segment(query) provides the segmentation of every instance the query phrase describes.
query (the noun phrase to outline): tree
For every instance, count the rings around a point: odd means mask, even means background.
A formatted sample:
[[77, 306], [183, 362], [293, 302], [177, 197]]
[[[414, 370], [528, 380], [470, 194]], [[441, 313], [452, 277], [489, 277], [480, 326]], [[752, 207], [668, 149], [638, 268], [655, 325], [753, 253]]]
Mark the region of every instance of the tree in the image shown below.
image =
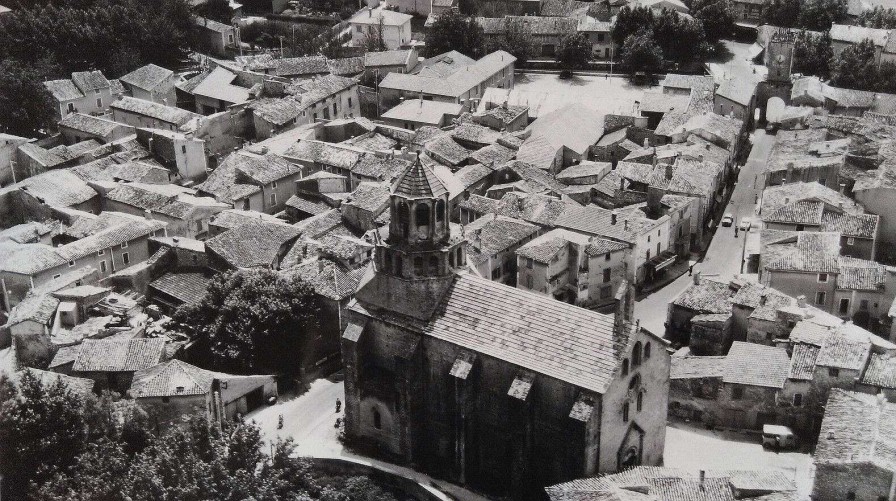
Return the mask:
[[241, 373], [258, 373], [295, 374], [298, 368], [296, 362], [301, 356], [301, 351], [308, 336], [316, 335], [318, 327], [319, 300], [311, 286], [295, 277], [287, 277], [268, 270], [248, 270], [218, 275], [211, 283], [204, 297], [198, 301], [184, 305], [176, 311], [174, 318], [192, 328], [201, 344], [207, 347], [220, 369]]
[[229, 0], [206, 0], [204, 3], [199, 5], [196, 9], [197, 13], [203, 17], [225, 24], [230, 25], [234, 14], [233, 10], [230, 6]]
[[702, 57], [706, 50], [705, 36], [702, 26], [699, 21], [687, 18], [672, 10], [664, 9], [660, 15], [655, 18], [653, 29], [653, 38], [662, 50], [664, 58], [680, 63], [689, 63]]
[[876, 76], [876, 80], [875, 91], [885, 93], [896, 94], [896, 63], [890, 62], [883, 62], [878, 69]]
[[713, 43], [717, 42], [722, 38], [731, 34], [735, 25], [735, 18], [732, 4], [730, 0], [694, 0], [690, 7], [691, 13], [695, 19], [701, 21], [704, 31], [706, 40]]
[[580, 33], [574, 33], [564, 36], [561, 40], [556, 55], [556, 59], [560, 64], [563, 69], [570, 70], [582, 69], [587, 67], [589, 58], [591, 54], [591, 46], [586, 36]]
[[654, 16], [652, 11], [645, 7], [637, 7], [633, 9], [627, 6], [623, 6], [620, 10], [617, 15], [616, 23], [612, 26], [611, 36], [616, 44], [620, 46], [624, 44], [628, 37], [635, 34], [643, 30], [648, 30], [652, 31], [654, 24]]
[[890, 8], [886, 8], [881, 6], [877, 6], [873, 9], [864, 11], [859, 17], [858, 21], [861, 26], [884, 29], [896, 29], [896, 9]]
[[643, 72], [650, 73], [661, 68], [663, 61], [663, 52], [649, 31], [644, 30], [628, 37], [623, 44], [621, 62], [626, 69], [631, 72]]
[[762, 6], [761, 18], [763, 23], [780, 27], [794, 27], [798, 26], [801, 7], [800, 0], [765, 0]]
[[830, 73], [830, 63], [833, 57], [833, 52], [829, 33], [815, 34], [804, 31], [797, 35], [794, 46], [793, 65], [793, 72], [804, 74], [809, 74], [818, 76], [822, 78], [827, 78]]
[[484, 53], [485, 46], [483, 28], [472, 18], [462, 16], [457, 10], [451, 9], [439, 15], [432, 25], [426, 39], [425, 56], [430, 57], [450, 51], [455, 50], [469, 57], [476, 59], [480, 58]]
[[842, 51], [839, 57], [834, 60], [831, 66], [831, 84], [838, 87], [859, 90], [873, 90], [876, 84], [875, 46], [871, 40], [866, 39], [859, 43], [849, 46]]
[[25, 65], [15, 60], [0, 61], [0, 131], [10, 134], [28, 137], [36, 137], [45, 129], [53, 124], [55, 116], [54, 101], [51, 94], [43, 84], [44, 75], [39, 69], [32, 65]]
[[383, 51], [387, 49], [384, 36], [384, 20], [381, 16], [376, 26], [368, 26], [367, 31], [364, 36], [364, 44], [366, 51], [371, 52]]
[[801, 6], [798, 22], [799, 26], [805, 29], [819, 31], [826, 31], [830, 29], [832, 24], [841, 22], [847, 18], [847, 0], [806, 0]]
[[516, 18], [505, 18], [504, 25], [504, 31], [500, 39], [488, 47], [488, 51], [504, 50], [516, 57], [518, 64], [523, 64], [536, 54], [536, 45], [532, 36], [531, 31], [527, 24]]

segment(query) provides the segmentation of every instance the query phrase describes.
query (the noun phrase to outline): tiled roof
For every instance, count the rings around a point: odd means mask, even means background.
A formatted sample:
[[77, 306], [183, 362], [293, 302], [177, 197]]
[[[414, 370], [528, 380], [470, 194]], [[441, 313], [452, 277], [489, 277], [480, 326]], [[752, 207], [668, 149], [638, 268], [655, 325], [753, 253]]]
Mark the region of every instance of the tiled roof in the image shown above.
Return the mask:
[[120, 77], [120, 81], [126, 84], [146, 90], [153, 90], [159, 85], [163, 83], [173, 76], [172, 71], [153, 64], [149, 64]]
[[369, 7], [359, 11], [347, 21], [352, 24], [371, 25], [379, 25], [382, 19], [383, 25], [392, 27], [396, 26], [400, 26], [410, 22], [413, 16], [406, 14], [381, 8], [375, 9]]
[[233, 27], [223, 23], [209, 19], [203, 18], [204, 17], [194, 16], [194, 23], [198, 26], [206, 28], [206, 29], [220, 33], [227, 33], [233, 30]]
[[716, 378], [722, 378], [725, 373], [725, 363], [726, 357], [722, 356], [671, 356], [670, 379]]
[[211, 194], [220, 201], [230, 203], [261, 191], [261, 187], [251, 184], [237, 182], [239, 168], [245, 164], [260, 162], [258, 158], [236, 152], [231, 154], [215, 169], [209, 175], [205, 181], [195, 186], [197, 190]]
[[329, 59], [327, 62], [328, 69], [331, 74], [337, 76], [348, 76], [357, 75], [363, 72], [365, 68], [363, 57], [346, 57], [344, 58]]
[[65, 127], [95, 135], [102, 136], [109, 135], [122, 125], [109, 120], [80, 113], [70, 113], [59, 122], [59, 126]]
[[289, 270], [288, 273], [296, 273], [300, 278], [313, 286], [316, 293], [333, 300], [340, 301], [354, 294], [366, 269], [350, 270], [346, 271], [331, 261], [319, 258], [314, 261], [309, 261]]
[[68, 207], [81, 204], [90, 200], [97, 196], [97, 192], [69, 169], [55, 169], [25, 179], [16, 184], [10, 185], [4, 188], [0, 188], [0, 194], [17, 189], [26, 188], [29, 194], [40, 199], [49, 206], [58, 207]]
[[763, 221], [770, 223], [776, 223], [797, 224], [817, 226], [821, 224], [824, 206], [823, 202], [815, 200], [801, 200], [780, 207], [775, 210], [763, 215]]
[[377, 213], [387, 205], [390, 197], [390, 190], [387, 184], [381, 183], [369, 183], [365, 182], [359, 184], [355, 191], [351, 193], [351, 197], [344, 202], [343, 205], [350, 205], [369, 212]]
[[331, 166], [338, 167], [342, 169], [349, 170], [365, 155], [365, 152], [357, 148], [314, 140], [303, 140], [290, 147], [283, 155], [284, 157], [301, 161], [318, 163]]
[[821, 347], [818, 355], [816, 359], [816, 365], [827, 367], [855, 370], [860, 370], [863, 368], [871, 349], [871, 345], [866, 341], [855, 339], [851, 339], [841, 335], [831, 334], [826, 337]]
[[806, 380], [811, 381], [814, 375], [816, 360], [821, 347], [804, 343], [796, 343], [793, 348], [791, 359], [791, 364], [788, 377], [794, 380]]
[[268, 122], [275, 125], [281, 126], [301, 115], [304, 108], [300, 101], [291, 96], [281, 98], [264, 98], [256, 100], [249, 104], [248, 108], [252, 110], [254, 114]]
[[[455, 177], [459, 180], [465, 189], [467, 189], [489, 176], [493, 171], [488, 167], [480, 163], [474, 163], [463, 167], [454, 173]], [[482, 150], [489, 148], [488, 146]]]
[[376, 132], [368, 132], [346, 140], [340, 143], [372, 151], [381, 151], [385, 150], [390, 151], [397, 149], [400, 142], [392, 138]]
[[861, 379], [861, 384], [890, 389], [896, 389], [896, 358], [889, 354], [882, 354], [872, 353], [867, 367]]
[[870, 39], [877, 47], [884, 47], [890, 35], [890, 30], [840, 24], [833, 24], [830, 29], [830, 34], [831, 40], [838, 42], [845, 42], [851, 44], [857, 44], [866, 39]]
[[475, 18], [476, 22], [482, 27], [486, 35], [502, 35], [508, 28], [508, 24], [516, 24], [528, 31], [534, 36], [562, 36], [576, 32], [579, 23], [578, 19], [567, 17], [527, 16], [506, 16], [502, 18], [493, 18], [479, 17]]
[[521, 257], [532, 259], [537, 262], [547, 264], [562, 250], [568, 247], [568, 240], [555, 232], [563, 230], [554, 230], [537, 238], [517, 249], [516, 254]]
[[79, 99], [85, 96], [83, 94], [71, 79], [62, 79], [60, 80], [53, 80], [44, 82], [44, 86], [46, 87], [56, 100], [60, 102]]
[[111, 103], [110, 108], [117, 109], [127, 112], [147, 116], [168, 123], [178, 126], [183, 125], [191, 120], [200, 118], [201, 115], [182, 109], [136, 98], [125, 96], [120, 99]]
[[426, 124], [436, 126], [442, 126], [445, 122], [446, 116], [458, 116], [463, 110], [463, 105], [457, 103], [453, 103], [419, 99], [406, 100], [382, 114], [382, 118], [397, 121], [405, 121]]
[[538, 227], [528, 222], [503, 216], [496, 217], [483, 217], [476, 220], [465, 227], [465, 238], [484, 254], [493, 255], [506, 250], [538, 232]]
[[228, 230], [206, 241], [206, 248], [215, 253], [236, 268], [271, 267], [277, 258], [283, 245], [300, 234], [300, 230], [294, 226], [278, 223], [271, 223], [260, 221], [253, 221]]
[[234, 104], [249, 101], [252, 95], [249, 88], [235, 84], [239, 81], [237, 74], [226, 69], [218, 65], [197, 84], [192, 89], [192, 94]]
[[588, 206], [564, 212], [556, 221], [557, 226], [589, 234], [631, 243], [635, 243], [642, 232], [650, 230], [661, 223], [640, 216], [634, 213], [618, 213], [616, 224], [612, 224], [612, 211], [592, 204]]
[[301, 171], [298, 167], [279, 156], [274, 154], [269, 154], [263, 157], [242, 156], [241, 160], [244, 160], [236, 167], [238, 172], [248, 177], [258, 183], [265, 185], [297, 174]]
[[662, 81], [660, 81], [660, 85], [664, 87], [675, 88], [705, 90], [714, 91], [715, 84], [712, 76], [697, 75], [679, 74], [670, 73], [666, 75]]
[[471, 143], [475, 145], [482, 146], [496, 144], [501, 135], [499, 131], [484, 126], [469, 122], [464, 122], [451, 129], [450, 133], [453, 138], [463, 143]]
[[56, 312], [59, 300], [48, 294], [42, 294], [30, 293], [11, 310], [6, 325], [12, 326], [25, 321], [30, 321], [49, 326]]
[[141, 338], [124, 340], [86, 339], [82, 342], [73, 366], [72, 370], [76, 372], [130, 372], [154, 366], [161, 362], [164, 356], [165, 338]]
[[821, 273], [838, 271], [840, 237], [838, 233], [806, 232], [798, 232], [795, 243], [773, 244], [765, 246], [768, 257], [763, 266], [767, 269], [772, 270], [809, 272], [817, 272]]
[[615, 337], [612, 318], [598, 313], [467, 274], [460, 274], [454, 281], [443, 298], [432, 319], [423, 329], [425, 334], [599, 393], [605, 392], [614, 377], [620, 361], [620, 350], [624, 348]]
[[457, 166], [464, 162], [470, 155], [470, 150], [462, 146], [453, 139], [449, 134], [445, 133], [437, 136], [427, 141], [424, 146], [424, 151], [432, 157], [443, 163], [453, 166]]
[[305, 197], [306, 196], [292, 195], [285, 203], [286, 207], [291, 207], [305, 213], [312, 215], [317, 215], [325, 212], [331, 209], [331, 206], [322, 201]]
[[133, 398], [166, 397], [201, 395], [207, 394], [211, 391], [213, 380], [220, 374], [200, 368], [179, 360], [171, 360], [171, 361], [140, 370], [135, 373], [130, 389], [130, 393]]
[[329, 73], [328, 59], [323, 56], [306, 56], [304, 57], [299, 57], [283, 58], [275, 60], [277, 64], [274, 68], [273, 73], [275, 75], [289, 77], [303, 76], [320, 74], [321, 75]]
[[[452, 97], [458, 97], [479, 85], [499, 71], [515, 62], [516, 58], [507, 52], [499, 50], [485, 56], [474, 63], [464, 66], [462, 71], [452, 67], [447, 74], [435, 74], [424, 76], [423, 70], [419, 75], [395, 73], [389, 73], [380, 84], [381, 88], [398, 90], [417, 93], [422, 92], [428, 94]], [[428, 71], [434, 73], [430, 67], [425, 67]]]
[[659, 499], [666, 501], [734, 501], [734, 496], [728, 480], [723, 478], [706, 478], [702, 483], [697, 479], [669, 478], [649, 478], [650, 492], [656, 493]]
[[[800, 201], [819, 202], [833, 209], [841, 210], [850, 214], [861, 214], [864, 210], [852, 200], [837, 191], [815, 182], [795, 182], [767, 188], [763, 191], [762, 196], [760, 211], [764, 220], [772, 214], [781, 209]], [[816, 213], [811, 213], [813, 222]], [[807, 216], [801, 219], [809, 221]], [[820, 224], [820, 220], [811, 224]], [[794, 218], [797, 223], [801, 218]], [[783, 218], [782, 222], [790, 222]]]
[[449, 192], [444, 185], [430, 168], [424, 165], [418, 157], [414, 163], [396, 180], [392, 187], [392, 193], [410, 198], [437, 198]]
[[230, 229], [255, 220], [260, 220], [272, 223], [282, 223], [282, 220], [272, 215], [255, 211], [249, 211], [237, 209], [227, 209], [217, 214], [210, 223], [214, 225], [223, 228]]
[[412, 164], [410, 161], [395, 157], [383, 157], [375, 155], [364, 155], [351, 167], [351, 171], [354, 175], [365, 178], [371, 178], [381, 181], [392, 182], [408, 169]]
[[877, 233], [880, 216], [872, 214], [839, 214], [831, 212], [827, 212], [822, 215], [821, 227], [821, 231], [838, 232], [847, 237], [875, 238]]
[[776, 388], [782, 388], [788, 376], [790, 368], [790, 360], [785, 349], [781, 348], [735, 341], [730, 348], [725, 360], [723, 382], [727, 383]]
[[673, 305], [703, 313], [727, 313], [731, 311], [731, 303], [730, 299], [734, 293], [729, 286], [729, 284], [708, 279], [704, 279], [698, 284], [693, 284], [679, 294], [672, 303]]
[[748, 106], [756, 94], [757, 81], [747, 78], [729, 78], [722, 82], [722, 83], [716, 91], [717, 96], [723, 97], [743, 106]]
[[592, 256], [602, 255], [610, 252], [614, 252], [629, 248], [629, 244], [612, 240], [596, 237], [592, 237], [585, 251], [588, 256]]
[[196, 301], [204, 297], [212, 278], [203, 273], [187, 272], [168, 272], [150, 283], [149, 286], [159, 291], [169, 295], [185, 303], [190, 303]]
[[884, 289], [888, 274], [885, 267], [873, 261], [859, 259], [842, 256], [839, 259], [839, 273], [837, 276], [837, 288], [845, 290], [874, 291], [880, 291]]
[[896, 436], [891, 432], [896, 426], [896, 405], [869, 394], [850, 392], [835, 388], [830, 393], [826, 406], [815, 454], [816, 464], [847, 464], [870, 463], [891, 471], [896, 470]]
[[83, 395], [92, 394], [95, 383], [92, 379], [75, 377], [55, 372], [31, 368], [27, 368], [12, 375], [13, 380], [20, 380], [22, 376], [26, 371], [36, 378], [46, 387], [48, 387], [60, 382], [68, 389], [76, 393]]
[[411, 50], [389, 50], [387, 51], [378, 51], [366, 52], [364, 55], [364, 67], [396, 66], [409, 65], [411, 56], [415, 52]]
[[72, 72], [72, 80], [77, 87], [86, 95], [87, 93], [92, 91], [110, 87], [109, 82], [101, 71], [95, 70], [94, 71]]

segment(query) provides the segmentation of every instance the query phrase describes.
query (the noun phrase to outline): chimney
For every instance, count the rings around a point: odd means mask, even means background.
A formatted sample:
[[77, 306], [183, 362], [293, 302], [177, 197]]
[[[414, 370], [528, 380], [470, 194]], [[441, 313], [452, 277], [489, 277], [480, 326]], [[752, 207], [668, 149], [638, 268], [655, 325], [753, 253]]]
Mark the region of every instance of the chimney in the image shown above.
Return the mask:
[[611, 225], [616, 225], [617, 223], [618, 214], [616, 210], [613, 210], [611, 213]]
[[148, 209], [147, 208], [144, 212], [145, 219], [149, 220], [153, 220], [152, 211]]
[[665, 177], [667, 180], [671, 180], [673, 176], [674, 172], [672, 164], [666, 164], [665, 173]]
[[177, 237], [173, 237], [172, 239], [173, 243], [177, 244], [178, 242], [179, 244], [179, 238]]
[[797, 303], [798, 307], [803, 308], [807, 307], [806, 306], [806, 296], [804, 295], [800, 295], [795, 299], [797, 299]]
[[841, 194], [845, 194], [846, 183], [840, 183], [839, 186], [839, 193]]
[[763, 306], [766, 304], [767, 300], [767, 295], [768, 294], [764, 293], [760, 295], [759, 303], [762, 307]]
[[706, 474], [705, 470], [700, 470], [699, 475], [699, 487], [702, 492], [705, 488], [705, 480]]
[[369, 17], [372, 18], [372, 9], [373, 11], [372, 7], [369, 7], [368, 9]]
[[628, 219], [625, 219], [624, 222], [624, 230], [628, 231]]
[[643, 141], [643, 146], [644, 148], [648, 148], [649, 146], [649, 140], [646, 136]]
[[699, 271], [695, 271], [693, 274], [693, 281], [694, 285], [700, 285], [700, 280], [701, 272]]
[[698, 155], [698, 159], [700, 163], [704, 162], [704, 156], [702, 153]]

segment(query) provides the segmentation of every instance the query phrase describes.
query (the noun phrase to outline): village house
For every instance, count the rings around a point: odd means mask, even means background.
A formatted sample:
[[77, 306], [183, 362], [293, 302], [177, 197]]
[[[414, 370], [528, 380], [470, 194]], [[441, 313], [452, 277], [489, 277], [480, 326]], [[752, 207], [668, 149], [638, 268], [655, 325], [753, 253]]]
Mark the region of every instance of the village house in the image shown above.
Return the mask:
[[[521, 498], [538, 492], [546, 485], [596, 473], [617, 471], [639, 464], [658, 464], [662, 453], [668, 356], [663, 340], [627, 322], [633, 298], [630, 291], [621, 298], [615, 318], [570, 305], [465, 273], [454, 273], [467, 263], [461, 237], [447, 220], [447, 190], [430, 169], [418, 161], [394, 184], [390, 205], [391, 215], [387, 236], [377, 240], [374, 272], [364, 278], [349, 309], [349, 323], [341, 337], [346, 391], [346, 434], [348, 443], [371, 446], [402, 463], [413, 462], [424, 471], [491, 492]], [[466, 320], [472, 308], [478, 312], [476, 329]], [[575, 346], [552, 353], [550, 348], [569, 342]], [[543, 430], [526, 441], [529, 426]], [[536, 344], [542, 348], [536, 356], [524, 347]], [[533, 329], [531, 319], [551, 319]], [[585, 347], [577, 348], [583, 338], [596, 340]], [[430, 370], [420, 372], [422, 360], [429, 360]], [[619, 346], [612, 353], [601, 346]], [[568, 367], [585, 367], [572, 374]]]
[[364, 54], [364, 78], [373, 78], [378, 82], [388, 74], [392, 72], [403, 73], [409, 73], [418, 65], [418, 54], [415, 48], [401, 49], [381, 51], [369, 51]]
[[794, 106], [804, 106], [819, 110], [825, 110], [840, 117], [862, 117], [866, 112], [879, 113], [887, 115], [896, 112], [896, 95], [835, 87], [821, 81], [817, 76], [804, 76], [793, 80], [790, 96], [790, 103]]
[[208, 49], [213, 55], [222, 56], [228, 55], [228, 51], [236, 49], [240, 43], [239, 32], [239, 28], [201, 17], [195, 15], [194, 20], [194, 24], [199, 28], [199, 32]]
[[139, 406], [153, 413], [158, 425], [166, 427], [182, 424], [184, 415], [200, 412], [213, 423], [231, 421], [263, 406], [269, 399], [277, 397], [277, 384], [273, 375], [234, 375], [203, 369], [179, 360], [171, 360], [135, 371], [128, 393]]
[[797, 182], [816, 182], [834, 190], [839, 188], [839, 172], [844, 163], [845, 153], [845, 144], [837, 140], [828, 141], [826, 129], [804, 129], [806, 130], [778, 131], [762, 177], [762, 185], [766, 187]]
[[106, 114], [112, 101], [117, 97], [112, 91], [110, 81], [99, 71], [73, 72], [71, 79], [52, 80], [43, 83], [55, 100], [57, 115], [60, 119], [71, 113], [78, 112], [90, 115], [101, 115]]
[[206, 247], [210, 268], [219, 272], [248, 268], [279, 269], [281, 262], [301, 233], [300, 229], [290, 225], [257, 220], [246, 223], [223, 232], [206, 241]]
[[352, 45], [364, 47], [371, 43], [383, 45], [386, 49], [393, 50], [402, 48], [411, 42], [411, 15], [381, 8], [366, 7], [360, 10], [348, 20], [351, 29]]
[[884, 51], [888, 46], [889, 39], [894, 35], [893, 30], [874, 28], [852, 25], [834, 23], [831, 27], [829, 33], [831, 40], [831, 48], [833, 49], [834, 57], [838, 58], [847, 47], [860, 43], [864, 40], [871, 40], [875, 48], [874, 57], [874, 62], [876, 66], [886, 60], [891, 61], [896, 59], [896, 53], [890, 53], [887, 58], [882, 55]]
[[270, 154], [260, 155], [245, 151], [232, 153], [224, 162], [211, 172], [206, 180], [194, 188], [201, 194], [209, 194], [220, 202], [231, 204], [234, 209], [250, 210], [274, 214], [284, 209], [286, 201], [295, 193], [295, 181], [301, 177], [299, 168], [278, 155]]
[[889, 432], [895, 424], [896, 405], [878, 396], [833, 389], [827, 403], [814, 459], [815, 473], [812, 497], [820, 501], [834, 501], [854, 499], [883, 500], [892, 501], [894, 496], [892, 487], [896, 473], [891, 443], [893, 437]]
[[491, 217], [485, 217], [479, 218], [464, 227], [464, 237], [467, 242], [466, 255], [471, 267], [479, 276], [514, 287], [517, 285], [517, 259], [514, 252], [537, 235], [539, 228], [533, 224], [520, 220], [503, 216]]
[[[115, 391], [123, 395], [130, 387], [137, 371], [158, 365], [166, 360], [166, 338], [138, 338], [134, 339], [86, 339], [76, 346], [73, 363], [63, 374], [94, 380], [97, 389]], [[52, 362], [50, 366], [59, 366]]]
[[595, 111], [575, 105], [568, 105], [553, 112], [539, 117], [525, 129], [530, 133], [517, 152], [516, 159], [554, 174], [566, 167], [591, 159], [591, 150], [604, 134], [605, 116]]
[[522, 130], [529, 124], [528, 107], [524, 106], [509, 106], [506, 102], [499, 105], [491, 105], [486, 103], [484, 108], [474, 113], [472, 118], [475, 123], [500, 131], [515, 132]]
[[236, 73], [229, 70], [222, 66], [217, 66], [213, 69], [202, 73], [180, 84], [179, 89], [184, 92], [191, 95], [195, 103], [195, 111], [202, 115], [210, 115], [224, 111], [233, 106], [251, 101], [259, 91], [253, 89], [252, 82], [247, 82]]
[[208, 225], [211, 218], [216, 214], [230, 207], [228, 204], [218, 202], [210, 197], [198, 197], [195, 190], [174, 185], [160, 185], [137, 183], [120, 183], [104, 194], [104, 204], [105, 210], [127, 213], [139, 216], [148, 215], [153, 218], [166, 223], [166, 233], [172, 237], [184, 237], [194, 239], [202, 239], [208, 237]]
[[134, 134], [134, 128], [130, 126], [99, 117], [78, 113], [69, 113], [57, 125], [65, 143], [69, 145], [79, 143], [84, 140], [93, 139], [101, 143], [105, 144], [122, 139]]
[[295, 81], [286, 87], [287, 96], [278, 98], [263, 98], [255, 101], [248, 106], [251, 113], [257, 139], [266, 139], [301, 125], [315, 123], [320, 119], [327, 120], [360, 116], [360, 100], [358, 92], [358, 83], [356, 79], [334, 75], [327, 75], [312, 79]]
[[401, 98], [420, 98], [462, 104], [466, 110], [475, 109], [476, 104], [487, 88], [493, 87], [513, 89], [514, 76], [513, 69], [516, 58], [504, 51], [496, 51], [472, 63], [461, 65], [421, 62], [416, 74], [389, 73], [381, 82], [379, 86], [381, 109], [388, 109], [399, 102]]
[[175, 90], [176, 79], [173, 71], [152, 64], [148, 64], [120, 77], [119, 80], [132, 97], [172, 106], [177, 105]]
[[441, 128], [449, 124], [463, 112], [464, 108], [462, 104], [427, 100], [421, 99], [406, 100], [380, 115], [384, 123], [413, 131], [422, 126], [431, 126]]
[[177, 131], [189, 122], [200, 119], [201, 115], [182, 109], [171, 106], [126, 96], [110, 104], [112, 119], [116, 122], [128, 125], [137, 128], [148, 128]]

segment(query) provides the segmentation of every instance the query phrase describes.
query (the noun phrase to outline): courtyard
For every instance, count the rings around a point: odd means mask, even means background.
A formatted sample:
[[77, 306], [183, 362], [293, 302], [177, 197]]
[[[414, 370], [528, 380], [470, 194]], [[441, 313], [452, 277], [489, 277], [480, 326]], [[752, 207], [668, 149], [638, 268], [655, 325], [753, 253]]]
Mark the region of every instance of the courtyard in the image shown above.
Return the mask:
[[517, 72], [512, 97], [509, 104], [526, 104], [532, 108], [537, 108], [537, 115], [542, 116], [569, 104], [585, 106], [604, 114], [632, 114], [636, 101], [642, 101], [644, 92], [660, 92], [661, 88], [657, 86], [634, 85], [627, 78], [618, 76], [594, 75], [575, 75], [568, 79], [560, 79], [559, 75], [523, 72]]

